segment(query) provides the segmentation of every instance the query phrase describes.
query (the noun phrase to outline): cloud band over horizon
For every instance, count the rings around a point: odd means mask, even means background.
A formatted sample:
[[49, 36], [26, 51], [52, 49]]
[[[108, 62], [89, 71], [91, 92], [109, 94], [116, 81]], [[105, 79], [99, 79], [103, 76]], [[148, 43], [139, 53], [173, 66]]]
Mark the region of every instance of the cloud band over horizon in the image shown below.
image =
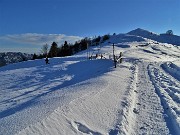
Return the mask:
[[[69, 36], [62, 34], [44, 34], [30, 33], [27, 33], [23, 34], [18, 34], [8, 35], [0, 36], [0, 46], [2, 46], [1, 49], [2, 51], [6, 51], [7, 53], [8, 49], [10, 51], [15, 50], [23, 50], [23, 48], [25, 49], [24, 52], [29, 52], [26, 48], [39, 49], [45, 44], [48, 44], [49, 46], [53, 43], [51, 42], [55, 42], [59, 45], [58, 46], [62, 45], [66, 40], [69, 43], [74, 43], [79, 40], [83, 38], [82, 37], [76, 36]], [[37, 50], [34, 50], [35, 53]], [[14, 49], [10, 49], [11, 47]], [[32, 50], [31, 52], [33, 52], [33, 50]], [[8, 45], [8, 48], [7, 47]]]

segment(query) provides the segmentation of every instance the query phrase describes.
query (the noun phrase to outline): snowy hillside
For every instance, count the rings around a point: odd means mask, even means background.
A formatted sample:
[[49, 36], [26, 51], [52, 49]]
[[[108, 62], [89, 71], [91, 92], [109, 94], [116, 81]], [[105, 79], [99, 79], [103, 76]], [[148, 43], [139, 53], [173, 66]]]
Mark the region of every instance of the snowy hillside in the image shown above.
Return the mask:
[[23, 61], [32, 59], [32, 55], [30, 54], [23, 53], [17, 52], [8, 52], [4, 53], [0, 53], [0, 66], [3, 66], [11, 63], [15, 63]]
[[161, 34], [160, 35], [158, 34], [152, 33], [154, 32], [149, 32], [149, 31], [138, 28], [139, 29], [136, 29], [127, 33], [128, 34], [132, 35], [141, 36], [145, 38], [154, 40], [159, 42], [172, 44], [180, 46], [180, 36], [175, 35]]
[[[85, 51], [79, 53], [73, 56], [61, 58], [50, 58], [50, 64], [46, 65], [44, 60], [38, 60], [30, 61], [8, 65], [0, 68], [0, 123], [0, 135], [9, 135], [13, 134], [22, 135], [30, 134], [37, 135], [85, 135], [89, 134], [94, 135], [140, 135], [144, 134], [155, 135], [180, 135], [180, 46], [164, 43], [160, 43], [156, 41], [139, 36], [127, 34], [120, 34], [109, 37], [111, 38], [101, 45], [92, 47]], [[122, 63], [118, 63], [117, 68], [114, 68], [112, 57], [113, 51], [112, 43], [115, 43], [115, 55], [119, 56], [121, 51], [123, 55], [123, 59]], [[103, 54], [103, 60], [101, 57], [91, 60], [87, 60], [88, 52], [90, 55]]]

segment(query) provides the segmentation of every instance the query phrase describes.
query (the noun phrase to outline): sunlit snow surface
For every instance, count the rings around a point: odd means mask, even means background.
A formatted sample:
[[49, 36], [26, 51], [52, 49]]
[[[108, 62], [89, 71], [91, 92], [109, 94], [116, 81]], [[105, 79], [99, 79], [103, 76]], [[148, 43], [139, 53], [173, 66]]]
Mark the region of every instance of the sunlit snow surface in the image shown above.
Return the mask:
[[[150, 134], [169, 134], [176, 135], [180, 134], [180, 47], [170, 44], [162, 43], [136, 36], [121, 34], [120, 35], [112, 36], [110, 40], [98, 46], [92, 47], [88, 49], [90, 54], [103, 53], [103, 59], [87, 60], [87, 51], [82, 52], [74, 56], [62, 58], [50, 58], [50, 64], [46, 65], [44, 59], [40, 60], [30, 61], [8, 65], [0, 68], [0, 134], [4, 135], [15, 134], [51, 134], [68, 135], [79, 134], [108, 135]], [[115, 43], [115, 54], [118, 55], [123, 51], [123, 62], [114, 69], [113, 61], [108, 58], [112, 56], [112, 43]]]

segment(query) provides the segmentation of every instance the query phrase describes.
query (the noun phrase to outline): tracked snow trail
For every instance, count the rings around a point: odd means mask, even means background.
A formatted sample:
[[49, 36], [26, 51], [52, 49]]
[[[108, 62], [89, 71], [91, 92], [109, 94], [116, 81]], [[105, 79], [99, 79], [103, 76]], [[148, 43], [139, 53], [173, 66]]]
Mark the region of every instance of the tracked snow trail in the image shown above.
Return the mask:
[[122, 113], [121, 111], [122, 118], [117, 127], [119, 131], [115, 133], [114, 131], [112, 135], [116, 135], [118, 134], [123, 135], [150, 134], [162, 134], [164, 135], [169, 134], [169, 130], [167, 126], [167, 123], [164, 117], [165, 117], [163, 107], [161, 104], [161, 101], [158, 95], [155, 90], [154, 86], [150, 80], [150, 79], [147, 68], [149, 64], [150, 63], [137, 60], [132, 60], [130, 61], [134, 64], [131, 67], [131, 71], [132, 69], [133, 76], [131, 76], [131, 81], [125, 92], [125, 99], [124, 97], [121, 103], [123, 106]]
[[150, 64], [148, 67], [149, 74], [156, 90], [156, 92], [159, 96], [161, 100], [162, 105], [165, 111], [164, 112], [167, 117], [166, 118], [167, 123], [171, 133], [174, 134], [180, 134], [180, 108], [179, 110], [180, 104], [180, 85], [179, 81], [175, 79], [175, 78], [168, 74], [159, 66], [154, 64]]
[[147, 69], [148, 63], [144, 62], [139, 62], [138, 65], [137, 77], [134, 81], [136, 82], [136, 84], [134, 88], [134, 92], [136, 93], [136, 98], [133, 99], [137, 99], [134, 103], [134, 107], [133, 112], [135, 116], [135, 123], [132, 131], [134, 130], [134, 132], [129, 133], [132, 134], [162, 134], [164, 135], [169, 134], [169, 130], [167, 126], [167, 124], [164, 117], [164, 112], [160, 99], [156, 93], [155, 90], [154, 86], [152, 84], [148, 75]]

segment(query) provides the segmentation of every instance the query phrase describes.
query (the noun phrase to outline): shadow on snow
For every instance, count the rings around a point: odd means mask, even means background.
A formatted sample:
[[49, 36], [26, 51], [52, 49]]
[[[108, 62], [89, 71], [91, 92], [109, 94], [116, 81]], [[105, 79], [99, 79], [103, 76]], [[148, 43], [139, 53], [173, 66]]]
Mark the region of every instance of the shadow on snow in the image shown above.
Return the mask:
[[[51, 59], [50, 62], [52, 64], [46, 65], [42, 65], [42, 61], [38, 62], [38, 66], [32, 61], [27, 63], [25, 67], [23, 64], [23, 68], [28, 68], [28, 65], [35, 65], [29, 67], [33, 67], [36, 65], [37, 70], [32, 71], [31, 75], [27, 80], [26, 76], [19, 81], [16, 81], [27, 85], [25, 85], [26, 88], [30, 88], [31, 90], [27, 91], [22, 94], [17, 96], [10, 99], [6, 99], [6, 100], [0, 102], [1, 103], [5, 103], [17, 98], [22, 97], [23, 99], [25, 95], [29, 97], [32, 96], [30, 99], [24, 102], [0, 112], [0, 119], [14, 114], [27, 108], [35, 106], [38, 101], [39, 98], [44, 96], [48, 94], [74, 84], [99, 76], [109, 71], [112, 66], [112, 62], [108, 60], [101, 60], [83, 61], [79, 61], [79, 58], [66, 58], [58, 59], [54, 58], [56, 59]], [[36, 76], [33, 76], [33, 75], [37, 73], [41, 75], [41, 78], [38, 78], [39, 82], [34, 84], [32, 80]], [[52, 82], [56, 82], [60, 84], [54, 86], [50, 86], [46, 91], [43, 91], [43, 87], [48, 87]], [[14, 86], [18, 86], [20, 84], [16, 84], [10, 89], [16, 89], [12, 91], [16, 91], [18, 89]], [[38, 92], [36, 91], [41, 91], [42, 93], [41, 94], [33, 95], [33, 92]], [[69, 76], [71, 78], [65, 78], [63, 79], [61, 78], [65, 76]], [[37, 85], [36, 89], [35, 87], [32, 91], [31, 87], [36, 86]], [[5, 71], [7, 70], [2, 69]], [[69, 62], [70, 64], [67, 63]], [[11, 68], [7, 69], [8, 70]], [[27, 84], [25, 83], [28, 82]], [[30, 96], [27, 95], [29, 94]]]

